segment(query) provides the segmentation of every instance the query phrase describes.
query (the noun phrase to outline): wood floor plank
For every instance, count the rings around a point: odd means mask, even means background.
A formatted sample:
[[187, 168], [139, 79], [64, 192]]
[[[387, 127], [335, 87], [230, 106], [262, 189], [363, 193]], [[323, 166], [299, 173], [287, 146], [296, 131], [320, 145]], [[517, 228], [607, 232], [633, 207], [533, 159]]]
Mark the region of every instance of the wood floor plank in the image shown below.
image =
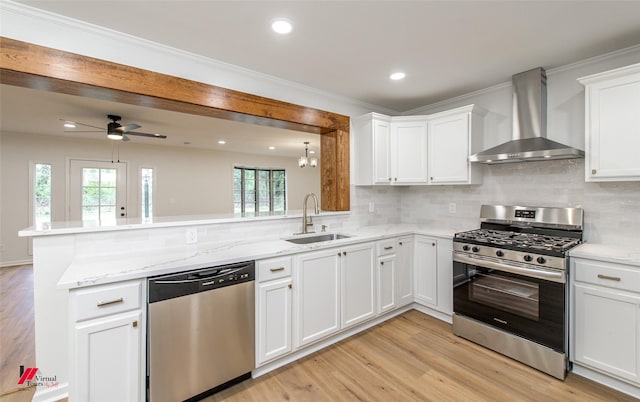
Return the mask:
[[255, 401], [262, 395], [264, 401], [393, 401], [474, 402], [515, 401], [584, 402], [611, 401], [630, 402], [636, 399], [570, 373], [565, 382], [561, 381], [520, 363], [454, 335], [449, 324], [414, 310], [403, 314], [375, 327], [256, 379], [250, 380], [210, 397], [204, 401]]

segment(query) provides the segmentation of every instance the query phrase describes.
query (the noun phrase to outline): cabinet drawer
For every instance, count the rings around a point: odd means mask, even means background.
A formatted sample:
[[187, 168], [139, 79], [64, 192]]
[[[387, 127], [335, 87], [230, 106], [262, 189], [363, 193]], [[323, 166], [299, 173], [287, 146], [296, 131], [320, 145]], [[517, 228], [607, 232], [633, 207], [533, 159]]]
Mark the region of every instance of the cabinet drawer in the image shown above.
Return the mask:
[[257, 272], [257, 281], [262, 282], [289, 276], [291, 275], [292, 263], [292, 257], [282, 257], [280, 258], [276, 258], [258, 261], [256, 262]]
[[72, 301], [71, 306], [75, 306], [75, 320], [79, 321], [127, 311], [141, 308], [142, 304], [142, 281], [122, 283], [78, 290], [71, 293]]
[[378, 242], [377, 245], [377, 255], [380, 256], [392, 254], [396, 253], [397, 239], [389, 239], [387, 240], [383, 240]]
[[579, 282], [589, 283], [624, 290], [636, 292], [640, 292], [640, 269], [636, 269], [623, 265], [604, 262], [599, 262], [577, 259], [575, 262], [575, 280]]

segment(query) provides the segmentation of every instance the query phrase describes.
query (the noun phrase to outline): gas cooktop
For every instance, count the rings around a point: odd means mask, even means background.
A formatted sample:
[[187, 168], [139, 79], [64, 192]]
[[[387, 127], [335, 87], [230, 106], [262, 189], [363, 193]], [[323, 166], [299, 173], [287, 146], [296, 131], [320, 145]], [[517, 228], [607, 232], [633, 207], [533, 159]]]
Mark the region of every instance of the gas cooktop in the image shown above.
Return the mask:
[[580, 240], [575, 238], [531, 233], [522, 233], [505, 230], [478, 229], [455, 234], [454, 241], [463, 242], [471, 244], [486, 245], [501, 248], [520, 251], [534, 251], [545, 254], [548, 252], [554, 255], [561, 255], [571, 248], [579, 244]]

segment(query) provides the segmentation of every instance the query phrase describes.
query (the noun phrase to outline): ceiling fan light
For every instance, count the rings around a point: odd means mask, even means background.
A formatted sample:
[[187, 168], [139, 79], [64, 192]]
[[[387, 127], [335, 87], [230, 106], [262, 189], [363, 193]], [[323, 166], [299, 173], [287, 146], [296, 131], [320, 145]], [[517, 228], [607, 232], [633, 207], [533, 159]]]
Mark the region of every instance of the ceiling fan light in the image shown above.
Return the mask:
[[69, 128], [76, 128], [76, 124], [74, 122], [70, 121], [65, 121], [65, 123], [63, 125], [64, 127]]
[[123, 134], [115, 132], [112, 132], [107, 135], [108, 138], [112, 140], [122, 140], [123, 138]]

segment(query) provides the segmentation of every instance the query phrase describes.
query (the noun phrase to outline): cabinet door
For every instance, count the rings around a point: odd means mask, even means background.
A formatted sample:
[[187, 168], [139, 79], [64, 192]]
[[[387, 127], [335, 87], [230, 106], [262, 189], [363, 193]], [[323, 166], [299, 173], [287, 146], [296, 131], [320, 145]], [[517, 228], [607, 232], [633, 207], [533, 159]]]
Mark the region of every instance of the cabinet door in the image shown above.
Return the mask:
[[336, 332], [340, 329], [340, 264], [341, 252], [336, 249], [305, 254], [297, 257], [296, 262], [294, 280], [294, 312], [296, 332], [295, 337], [295, 346], [299, 347], [313, 342]]
[[374, 264], [374, 244], [370, 243], [366, 244], [343, 248], [341, 260], [342, 265], [341, 269], [342, 275], [342, 327], [343, 329], [371, 318], [375, 315], [375, 287]]
[[72, 400], [97, 402], [128, 401], [139, 401], [144, 400], [142, 392], [144, 388], [140, 383], [141, 377], [140, 372], [145, 368], [140, 364], [142, 347], [142, 312], [138, 310], [101, 318], [75, 324], [75, 342], [72, 362], [73, 382], [70, 396]]
[[378, 258], [378, 272], [377, 277], [378, 287], [378, 313], [384, 313], [396, 308], [396, 255], [393, 254]]
[[409, 304], [413, 301], [413, 237], [403, 237], [397, 241], [397, 257], [396, 272], [397, 294], [397, 307], [400, 307]]
[[623, 180], [640, 180], [640, 72], [631, 77], [619, 78], [596, 84], [587, 87], [587, 162], [586, 181]]
[[429, 182], [433, 184], [448, 183], [469, 183], [469, 113], [462, 113], [433, 119], [428, 121], [428, 154]]
[[575, 361], [637, 383], [640, 381], [639, 369], [640, 359], [640, 297], [629, 293], [575, 283]]
[[393, 184], [427, 184], [427, 126], [426, 121], [422, 121], [392, 122], [391, 127], [392, 131], [391, 138], [391, 153]]
[[415, 251], [414, 268], [415, 279], [414, 284], [415, 298], [418, 303], [434, 306], [437, 305], [437, 243], [435, 239], [428, 238], [421, 236], [416, 236], [414, 242]]
[[373, 159], [374, 181], [375, 184], [390, 184], [392, 180], [390, 154], [390, 123], [383, 121], [374, 119], [372, 123], [373, 149]]
[[258, 365], [288, 353], [292, 350], [291, 337], [291, 304], [292, 282], [290, 277], [258, 284], [257, 349], [256, 357]]

